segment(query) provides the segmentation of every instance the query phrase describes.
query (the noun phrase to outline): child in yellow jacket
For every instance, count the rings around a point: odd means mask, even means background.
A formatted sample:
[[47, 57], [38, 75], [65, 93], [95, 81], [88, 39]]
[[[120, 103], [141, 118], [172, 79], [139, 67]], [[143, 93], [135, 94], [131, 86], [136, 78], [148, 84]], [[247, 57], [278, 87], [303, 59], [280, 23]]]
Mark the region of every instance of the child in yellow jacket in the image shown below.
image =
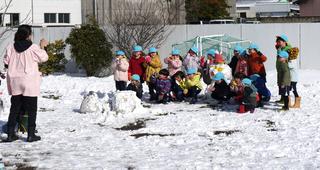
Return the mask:
[[178, 71], [172, 76], [173, 80], [172, 84], [172, 88], [171, 90], [173, 94], [172, 95], [172, 100], [176, 101], [180, 101], [180, 102], [184, 100], [184, 93], [183, 93], [186, 88], [185, 83], [185, 77], [186, 77], [184, 72], [180, 71]]
[[185, 85], [186, 89], [184, 90], [184, 94], [187, 96], [192, 98], [190, 102], [190, 104], [195, 104], [197, 102], [198, 98], [198, 94], [201, 92], [202, 88], [201, 81], [200, 82], [201, 73], [197, 72], [198, 71], [194, 68], [191, 68], [187, 70], [187, 74], [185, 82]]
[[149, 90], [150, 97], [150, 101], [155, 100], [156, 100], [156, 87], [154, 83], [152, 83], [150, 79], [152, 75], [159, 72], [162, 66], [161, 61], [156, 48], [155, 47], [151, 47], [150, 49], [149, 47], [149, 55], [145, 57], [146, 75], [146, 80]]

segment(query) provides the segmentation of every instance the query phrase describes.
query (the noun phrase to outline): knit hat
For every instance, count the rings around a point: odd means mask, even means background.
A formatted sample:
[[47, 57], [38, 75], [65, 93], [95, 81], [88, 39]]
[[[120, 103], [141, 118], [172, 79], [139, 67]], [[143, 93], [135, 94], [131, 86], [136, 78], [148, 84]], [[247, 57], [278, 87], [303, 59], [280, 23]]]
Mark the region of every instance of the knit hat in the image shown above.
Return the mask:
[[257, 44], [253, 43], [252, 42], [248, 48], [249, 49], [254, 49], [258, 51], [259, 51], [259, 48]]
[[133, 47], [133, 52], [136, 52], [143, 51], [141, 46], [137, 45]]
[[254, 74], [250, 76], [250, 78], [252, 81], [256, 81], [260, 76], [259, 74]]
[[221, 72], [219, 72], [215, 74], [212, 79], [215, 81], [218, 81], [224, 79], [224, 74]]
[[279, 51], [278, 54], [279, 57], [283, 58], [288, 59], [289, 55], [288, 52], [284, 51]]
[[126, 54], [121, 50], [118, 50], [117, 52], [116, 50], [116, 56], [122, 56]]
[[246, 78], [245, 77], [242, 81], [243, 84], [248, 86], [252, 84], [252, 81], [250, 79]]
[[179, 55], [180, 57], [180, 50], [176, 49], [173, 49], [171, 54], [174, 55]]
[[234, 51], [238, 52], [239, 54], [244, 53], [242, 52], [246, 49], [243, 49], [240, 45], [236, 45], [234, 49]]
[[276, 37], [281, 39], [286, 42], [288, 42], [288, 38], [285, 34], [281, 34], [283, 35], [277, 36]]
[[210, 55], [214, 57], [216, 52], [216, 50], [214, 49], [210, 49], [207, 51], [207, 55]]
[[190, 50], [197, 54], [199, 51], [197, 47], [195, 46], [193, 46]]
[[137, 74], [133, 74], [131, 77], [132, 80], [140, 81], [140, 76]]
[[152, 48], [149, 48], [149, 53], [156, 53], [157, 51], [158, 50], [154, 47], [150, 47]]
[[188, 76], [189, 75], [194, 74], [198, 71], [197, 70], [196, 68], [189, 68], [187, 71]]
[[223, 58], [222, 54], [216, 53], [215, 56], [215, 62], [222, 63], [220, 62], [224, 62], [224, 58]]

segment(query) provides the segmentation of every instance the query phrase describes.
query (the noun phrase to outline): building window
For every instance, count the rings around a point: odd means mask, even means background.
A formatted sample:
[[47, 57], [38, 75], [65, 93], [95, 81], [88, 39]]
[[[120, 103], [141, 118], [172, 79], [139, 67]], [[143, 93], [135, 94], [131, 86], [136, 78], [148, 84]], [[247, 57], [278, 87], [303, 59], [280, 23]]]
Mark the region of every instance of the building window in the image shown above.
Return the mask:
[[58, 14], [59, 16], [59, 23], [70, 23], [70, 13], [60, 13]]
[[10, 20], [11, 26], [18, 26], [20, 22], [19, 17], [19, 13], [14, 13], [10, 15]]
[[45, 13], [44, 16], [44, 23], [56, 23], [57, 22], [56, 19], [56, 13]]
[[246, 12], [241, 12], [240, 14], [240, 18], [247, 18]]
[[3, 14], [0, 14], [0, 22], [1, 26], [7, 26], [9, 27], [14, 26], [18, 26], [20, 22], [20, 18], [19, 15], [20, 17], [19, 13], [7, 13], [3, 16], [5, 16], [5, 20], [3, 22], [2, 20]]

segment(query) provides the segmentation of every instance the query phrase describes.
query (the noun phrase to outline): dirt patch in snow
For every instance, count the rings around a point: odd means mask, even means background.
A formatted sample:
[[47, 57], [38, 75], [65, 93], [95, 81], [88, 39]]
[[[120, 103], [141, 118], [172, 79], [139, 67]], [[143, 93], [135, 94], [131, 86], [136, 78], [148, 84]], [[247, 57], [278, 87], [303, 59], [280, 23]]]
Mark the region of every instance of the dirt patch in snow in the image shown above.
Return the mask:
[[172, 112], [164, 112], [166, 113], [162, 113], [155, 115], [158, 116], [163, 116], [172, 115], [176, 115], [176, 113]]
[[146, 122], [149, 121], [156, 120], [156, 118], [139, 118], [141, 119], [137, 119], [137, 121], [132, 123], [128, 123], [128, 124], [119, 128], [115, 128], [113, 129], [124, 131], [131, 131], [141, 129], [146, 127]]
[[56, 100], [60, 99], [61, 96], [51, 95], [53, 94], [49, 95], [46, 95], [42, 96], [43, 98]]
[[222, 134], [227, 136], [232, 135], [232, 134], [238, 132], [242, 132], [239, 130], [218, 130], [213, 132], [215, 136], [216, 135], [221, 135]]
[[54, 109], [43, 108], [39, 108], [39, 112], [43, 112], [54, 111]]
[[136, 122], [127, 124], [128, 125], [123, 126], [119, 128], [115, 128], [116, 130], [127, 131], [137, 130], [143, 128], [147, 127], [146, 126], [146, 123], [144, 121], [138, 120]]
[[267, 120], [257, 120], [257, 122], [263, 122], [267, 123], [263, 126], [268, 129], [266, 130], [268, 131], [272, 131], [270, 132], [278, 131], [278, 129], [277, 129], [274, 121], [269, 120], [265, 119]]
[[155, 134], [151, 133], [137, 133], [139, 134], [135, 134], [129, 135], [135, 137], [137, 139], [142, 137], [155, 136], [163, 137], [170, 136], [176, 136], [176, 134], [159, 134], [153, 133]]

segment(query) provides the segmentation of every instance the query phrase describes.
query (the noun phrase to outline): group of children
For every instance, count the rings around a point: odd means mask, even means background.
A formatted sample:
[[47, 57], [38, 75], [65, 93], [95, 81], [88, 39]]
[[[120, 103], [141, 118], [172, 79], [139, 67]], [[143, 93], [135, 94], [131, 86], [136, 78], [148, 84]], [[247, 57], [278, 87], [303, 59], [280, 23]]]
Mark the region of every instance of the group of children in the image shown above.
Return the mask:
[[[170, 56], [164, 59], [164, 63], [167, 64], [167, 69], [162, 69], [162, 63], [156, 48], [152, 47], [148, 49], [148, 54], [144, 54], [143, 50], [141, 46], [134, 46], [132, 55], [128, 61], [123, 51], [116, 51], [116, 57], [113, 62], [112, 66], [117, 90], [131, 90], [136, 92], [138, 98], [142, 98], [143, 91], [141, 86], [145, 81], [148, 86], [150, 96], [149, 100], [164, 104], [170, 101], [175, 101], [179, 102], [187, 100], [192, 104], [198, 102], [198, 95], [203, 90], [201, 78], [207, 86], [205, 93], [211, 93], [211, 97], [221, 103], [225, 102], [233, 98], [239, 105], [238, 113], [249, 112], [253, 113], [256, 107], [263, 107], [264, 103], [270, 100], [271, 94], [266, 85], [266, 73], [264, 63], [268, 58], [260, 52], [258, 45], [252, 43], [247, 50], [238, 45], [234, 49], [234, 55], [229, 64], [226, 63], [223, 55], [216, 50], [212, 49], [208, 50], [206, 56], [198, 57], [198, 48], [194, 47], [190, 48], [186, 56], [182, 57], [178, 49], [173, 49]], [[297, 79], [297, 68], [294, 63], [297, 58], [297, 48], [293, 48], [288, 44], [288, 39], [285, 35], [277, 36], [276, 42], [277, 56], [277, 64], [279, 92], [281, 96], [280, 102], [285, 103], [281, 110], [288, 110], [290, 105], [288, 101], [291, 88], [296, 98], [294, 107], [300, 107], [300, 98], [296, 89]], [[132, 82], [127, 86], [129, 80]]]

